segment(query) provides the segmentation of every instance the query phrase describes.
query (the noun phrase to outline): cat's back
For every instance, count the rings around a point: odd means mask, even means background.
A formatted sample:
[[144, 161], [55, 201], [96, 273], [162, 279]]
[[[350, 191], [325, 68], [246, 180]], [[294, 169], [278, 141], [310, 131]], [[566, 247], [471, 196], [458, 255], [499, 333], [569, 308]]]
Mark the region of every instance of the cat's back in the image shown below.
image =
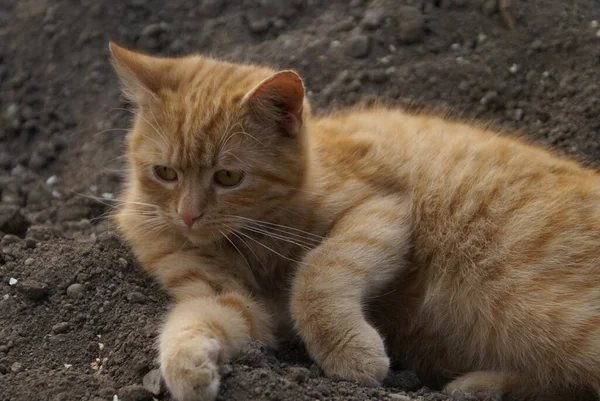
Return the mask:
[[[565, 357], [589, 362], [597, 353], [586, 346], [583, 336], [576, 345], [567, 328], [577, 327], [593, 343], [598, 340], [597, 324], [600, 320], [597, 309], [600, 299], [600, 177], [596, 172], [553, 155], [547, 151], [478, 127], [428, 116], [409, 115], [396, 110], [372, 109], [330, 116], [316, 121], [314, 142], [332, 173], [331, 178], [349, 175], [382, 192], [403, 191], [412, 196], [413, 260], [418, 272], [412, 284], [401, 278], [396, 285], [404, 295], [392, 321], [401, 321], [399, 310], [406, 309], [415, 330], [411, 335], [418, 335], [424, 348], [415, 347], [413, 358], [420, 359], [434, 345], [450, 357], [445, 368], [450, 370], [472, 365], [472, 369], [491, 368], [481, 355], [494, 355], [496, 368], [530, 366], [538, 362], [532, 356], [530, 361], [511, 345], [535, 337], [544, 342], [539, 352], [550, 353], [557, 349], [571, 349], [568, 357], [560, 353], [549, 364], [558, 369]], [[500, 324], [512, 335], [511, 340], [490, 336]], [[543, 371], [541, 375], [550, 378], [553, 371]], [[455, 349], [465, 350], [457, 355], [449, 351]], [[384, 302], [396, 302], [392, 294]], [[400, 324], [393, 332], [403, 332]], [[381, 321], [391, 321], [389, 315]]]
[[[577, 242], [590, 250], [600, 244], [600, 175], [573, 162], [559, 158], [547, 151], [478, 126], [426, 115], [412, 115], [396, 109], [375, 108], [340, 113], [318, 119], [314, 122], [313, 141], [331, 180], [345, 180], [349, 177], [383, 193], [392, 191], [405, 192], [412, 196], [415, 228], [422, 250], [435, 250], [435, 255], [424, 256], [429, 264], [444, 263], [446, 270], [448, 258], [456, 253], [467, 255], [471, 264], [478, 257], [490, 262], [490, 249], [511, 248], [519, 242], [522, 252], [534, 258], [560, 238], [562, 246], [566, 247]], [[466, 261], [456, 260], [459, 265]]]

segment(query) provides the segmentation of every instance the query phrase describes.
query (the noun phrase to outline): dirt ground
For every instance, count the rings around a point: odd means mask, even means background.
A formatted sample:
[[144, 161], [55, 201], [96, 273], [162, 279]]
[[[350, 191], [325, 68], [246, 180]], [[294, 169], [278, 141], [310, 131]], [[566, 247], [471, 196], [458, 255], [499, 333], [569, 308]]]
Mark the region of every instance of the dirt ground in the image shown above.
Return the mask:
[[[239, 61], [253, 61], [297, 69], [304, 76], [315, 111], [375, 98], [414, 108], [437, 108], [462, 117], [489, 120], [501, 129], [521, 131], [530, 139], [598, 167], [600, 162], [600, 4], [595, 0], [512, 0], [511, 11], [517, 27], [509, 31], [493, 0], [391, 0], [387, 1], [337, 0], [170, 0], [1, 0], [0, 13], [0, 401], [115, 400], [169, 400], [157, 380], [154, 344], [161, 316], [169, 305], [166, 294], [141, 273], [127, 248], [111, 233], [105, 219], [121, 181], [123, 138], [131, 116], [121, 98], [107, 58], [108, 39], [141, 50], [172, 55], [195, 51]], [[290, 344], [275, 352], [253, 344], [222, 370], [224, 378], [220, 400], [441, 400], [448, 397], [424, 388], [412, 372], [393, 372], [381, 388], [362, 388], [352, 383], [326, 380], [298, 345]]]

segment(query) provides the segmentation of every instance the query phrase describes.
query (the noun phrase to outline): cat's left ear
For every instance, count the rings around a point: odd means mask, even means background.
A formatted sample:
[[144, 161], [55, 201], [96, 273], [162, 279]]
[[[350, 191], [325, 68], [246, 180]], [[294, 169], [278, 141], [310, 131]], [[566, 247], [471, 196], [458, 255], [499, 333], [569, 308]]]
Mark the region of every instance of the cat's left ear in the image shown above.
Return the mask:
[[285, 136], [294, 137], [298, 135], [301, 131], [306, 110], [305, 99], [305, 90], [302, 80], [296, 72], [289, 70], [279, 72], [264, 80], [243, 97], [242, 103], [248, 106], [253, 116], [258, 119], [262, 124], [273, 125]]
[[112, 64], [123, 85], [123, 92], [130, 100], [140, 104], [145, 104], [150, 98], [155, 98], [161, 88], [168, 86], [170, 81], [170, 71], [172, 64], [172, 60], [167, 58], [160, 58], [132, 51], [117, 45], [111, 41], [109, 44]]

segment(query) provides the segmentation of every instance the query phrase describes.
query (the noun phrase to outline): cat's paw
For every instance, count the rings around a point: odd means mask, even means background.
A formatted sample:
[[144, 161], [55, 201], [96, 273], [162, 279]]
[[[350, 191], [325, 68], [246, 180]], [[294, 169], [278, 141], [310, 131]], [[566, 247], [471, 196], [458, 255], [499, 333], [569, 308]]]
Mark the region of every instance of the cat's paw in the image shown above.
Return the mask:
[[505, 385], [506, 375], [500, 372], [476, 371], [467, 374], [457, 378], [445, 386], [444, 390], [449, 394], [451, 394], [455, 391], [459, 390], [460, 392], [469, 394], [475, 397], [479, 400], [484, 400], [492, 397], [501, 398], [504, 385]]
[[324, 370], [326, 375], [333, 378], [356, 381], [366, 386], [379, 386], [389, 371], [390, 361], [386, 354], [383, 341], [377, 331], [367, 324], [365, 326], [348, 331], [334, 349], [327, 353], [325, 358], [321, 361], [321, 365]]
[[201, 337], [186, 341], [174, 342], [172, 346], [165, 350], [161, 349], [161, 372], [166, 384], [174, 399], [178, 401], [213, 401], [217, 397], [220, 383], [219, 368], [219, 355], [222, 349], [217, 340]]

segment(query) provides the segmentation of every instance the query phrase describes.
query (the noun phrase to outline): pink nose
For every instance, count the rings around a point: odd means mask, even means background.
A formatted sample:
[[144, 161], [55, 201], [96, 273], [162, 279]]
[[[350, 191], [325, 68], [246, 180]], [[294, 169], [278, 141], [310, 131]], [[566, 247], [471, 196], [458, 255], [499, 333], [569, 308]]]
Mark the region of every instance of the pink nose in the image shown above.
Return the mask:
[[191, 228], [196, 220], [203, 216], [201, 215], [203, 214], [198, 215], [194, 215], [182, 214], [180, 216], [186, 225]]

